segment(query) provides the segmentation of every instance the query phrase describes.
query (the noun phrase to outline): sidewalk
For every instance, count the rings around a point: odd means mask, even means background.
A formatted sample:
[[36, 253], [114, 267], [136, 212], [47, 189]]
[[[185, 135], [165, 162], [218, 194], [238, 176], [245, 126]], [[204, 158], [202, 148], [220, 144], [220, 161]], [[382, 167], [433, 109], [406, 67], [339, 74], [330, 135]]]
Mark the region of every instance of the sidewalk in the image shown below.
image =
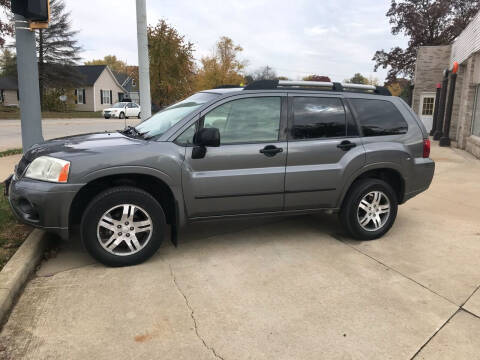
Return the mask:
[[21, 154], [17, 154], [19, 155], [14, 155], [3, 157], [0, 158], [0, 182], [2, 182], [10, 175], [14, 172], [14, 168], [17, 163], [19, 162], [22, 156]]

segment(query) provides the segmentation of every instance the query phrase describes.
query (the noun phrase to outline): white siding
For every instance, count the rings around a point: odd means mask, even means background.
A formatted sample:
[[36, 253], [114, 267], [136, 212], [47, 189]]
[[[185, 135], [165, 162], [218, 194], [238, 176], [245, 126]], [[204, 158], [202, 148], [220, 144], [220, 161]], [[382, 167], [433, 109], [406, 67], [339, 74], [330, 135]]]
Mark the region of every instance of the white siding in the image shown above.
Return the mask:
[[461, 64], [471, 55], [476, 52], [480, 50], [480, 12], [475, 15], [475, 16], [468, 26], [465, 29], [455, 40], [452, 45], [451, 64], [456, 61]]

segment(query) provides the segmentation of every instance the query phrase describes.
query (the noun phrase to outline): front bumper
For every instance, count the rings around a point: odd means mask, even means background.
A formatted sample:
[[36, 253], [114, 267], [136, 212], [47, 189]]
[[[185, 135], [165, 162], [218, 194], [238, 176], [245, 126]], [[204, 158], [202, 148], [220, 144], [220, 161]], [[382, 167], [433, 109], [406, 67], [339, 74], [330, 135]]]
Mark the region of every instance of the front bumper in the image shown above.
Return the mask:
[[5, 193], [8, 197], [9, 202], [13, 212], [20, 221], [26, 224], [60, 235], [63, 239], [67, 240], [69, 236], [69, 217], [70, 207], [75, 196], [83, 185], [71, 184], [58, 184], [24, 178], [18, 180], [13, 175], [5, 183]]

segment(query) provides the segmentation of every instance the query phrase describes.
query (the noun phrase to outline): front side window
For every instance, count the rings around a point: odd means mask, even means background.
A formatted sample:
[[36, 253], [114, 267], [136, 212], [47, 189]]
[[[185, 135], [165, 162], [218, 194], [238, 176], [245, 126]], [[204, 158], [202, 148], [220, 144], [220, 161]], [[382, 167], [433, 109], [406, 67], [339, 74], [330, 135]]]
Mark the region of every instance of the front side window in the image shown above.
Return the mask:
[[235, 100], [221, 105], [205, 115], [203, 125], [205, 127], [214, 127], [219, 129], [221, 144], [278, 141], [281, 107], [281, 97], [259, 97], [257, 98], [247, 98]]
[[302, 97], [295, 97], [293, 104], [293, 123], [291, 133], [293, 139], [310, 139], [329, 138], [342, 137], [346, 136], [346, 113], [342, 101], [338, 98]]
[[408, 126], [405, 120], [397, 108], [389, 101], [373, 99], [350, 99], [351, 102], [356, 112], [364, 136], [372, 136], [395, 135], [403, 134], [407, 133]]

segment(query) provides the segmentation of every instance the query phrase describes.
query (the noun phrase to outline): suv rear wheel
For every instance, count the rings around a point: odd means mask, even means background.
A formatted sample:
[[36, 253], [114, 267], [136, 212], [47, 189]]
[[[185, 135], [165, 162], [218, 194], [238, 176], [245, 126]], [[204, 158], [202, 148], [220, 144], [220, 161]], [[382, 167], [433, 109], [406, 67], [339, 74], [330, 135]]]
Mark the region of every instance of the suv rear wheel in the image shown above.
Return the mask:
[[93, 199], [83, 214], [81, 225], [82, 239], [88, 252], [98, 261], [109, 266], [124, 266], [138, 264], [148, 259], [157, 251], [161, 244], [166, 224], [165, 215], [162, 207], [151, 195], [140, 189], [133, 187], [121, 186], [102, 192]]
[[395, 192], [389, 184], [382, 180], [369, 178], [356, 181], [347, 195], [340, 213], [340, 217], [342, 222], [352, 237], [358, 240], [372, 240], [383, 236], [392, 226], [396, 218], [398, 205]]

